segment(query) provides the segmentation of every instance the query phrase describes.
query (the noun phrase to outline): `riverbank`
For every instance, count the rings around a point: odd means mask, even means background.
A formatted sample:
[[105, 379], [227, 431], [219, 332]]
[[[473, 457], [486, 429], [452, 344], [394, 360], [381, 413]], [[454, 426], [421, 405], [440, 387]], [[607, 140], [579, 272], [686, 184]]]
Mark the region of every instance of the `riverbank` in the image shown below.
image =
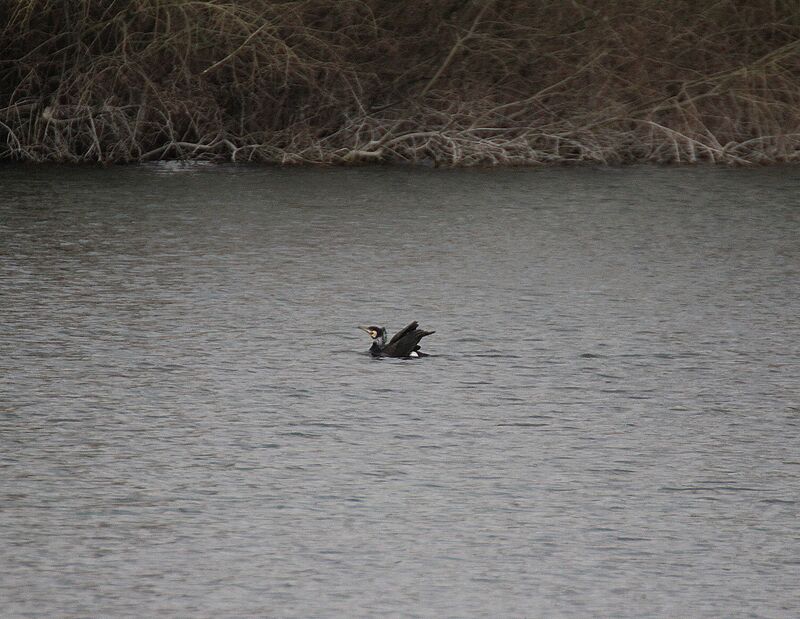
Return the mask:
[[800, 161], [800, 15], [795, 4], [778, 0], [746, 2], [606, 2], [438, 1], [423, 4], [368, 0], [310, 0], [298, 2], [139, 0], [129, 3], [88, 1], [13, 0], [0, 8], [0, 160], [118, 163], [171, 159], [339, 164], [366, 162], [411, 162], [451, 166], [565, 163], [687, 163], [768, 164]]

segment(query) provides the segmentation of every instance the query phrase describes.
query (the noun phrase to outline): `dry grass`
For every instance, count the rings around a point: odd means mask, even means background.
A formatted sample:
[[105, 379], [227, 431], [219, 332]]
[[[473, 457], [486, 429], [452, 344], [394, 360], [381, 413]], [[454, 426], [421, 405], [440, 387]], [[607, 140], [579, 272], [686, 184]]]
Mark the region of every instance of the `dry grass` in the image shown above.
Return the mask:
[[161, 159], [201, 159], [289, 163], [424, 162], [453, 166], [527, 164], [555, 162], [715, 162], [751, 164], [800, 160], [800, 6], [795, 0], [635, 1], [571, 0], [435, 0], [403, 3], [396, 0], [5, 0], [0, 11], [0, 157], [32, 161], [119, 162]]

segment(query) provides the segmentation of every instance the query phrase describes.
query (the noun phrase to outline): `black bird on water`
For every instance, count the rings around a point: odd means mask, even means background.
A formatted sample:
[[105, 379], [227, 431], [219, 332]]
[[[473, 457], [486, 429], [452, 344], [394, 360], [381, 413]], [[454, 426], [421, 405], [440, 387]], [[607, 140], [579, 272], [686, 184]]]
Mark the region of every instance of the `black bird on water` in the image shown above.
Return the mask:
[[422, 338], [436, 332], [418, 329], [418, 322], [414, 321], [403, 329], [394, 335], [387, 344], [386, 339], [387, 335], [385, 327], [373, 326], [358, 326], [369, 334], [373, 341], [369, 351], [375, 357], [415, 357], [428, 356], [420, 351], [419, 343]]

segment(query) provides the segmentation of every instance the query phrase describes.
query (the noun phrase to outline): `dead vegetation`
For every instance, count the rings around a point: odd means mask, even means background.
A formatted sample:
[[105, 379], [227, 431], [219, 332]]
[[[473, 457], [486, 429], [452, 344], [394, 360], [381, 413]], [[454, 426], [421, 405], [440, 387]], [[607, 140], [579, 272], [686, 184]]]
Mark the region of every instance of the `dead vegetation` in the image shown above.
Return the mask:
[[373, 0], [5, 0], [0, 13], [0, 158], [31, 161], [108, 162], [189, 159], [300, 163], [423, 162], [452, 166], [533, 164], [557, 162], [772, 163], [800, 160], [800, 7], [795, 0], [723, 0], [715, 1], [597, 0], [430, 0], [423, 2]]

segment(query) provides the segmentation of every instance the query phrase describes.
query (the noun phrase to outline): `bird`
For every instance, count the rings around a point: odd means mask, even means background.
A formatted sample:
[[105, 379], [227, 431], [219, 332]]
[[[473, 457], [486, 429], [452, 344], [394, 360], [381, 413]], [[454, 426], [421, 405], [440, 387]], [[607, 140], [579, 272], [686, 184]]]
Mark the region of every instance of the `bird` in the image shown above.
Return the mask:
[[422, 338], [435, 333], [435, 331], [426, 331], [418, 328], [418, 322], [414, 321], [398, 332], [386, 343], [387, 332], [385, 327], [375, 326], [359, 326], [358, 328], [368, 333], [372, 339], [372, 344], [369, 350], [370, 354], [375, 357], [398, 357], [403, 358], [429, 356], [421, 352], [419, 343]]

